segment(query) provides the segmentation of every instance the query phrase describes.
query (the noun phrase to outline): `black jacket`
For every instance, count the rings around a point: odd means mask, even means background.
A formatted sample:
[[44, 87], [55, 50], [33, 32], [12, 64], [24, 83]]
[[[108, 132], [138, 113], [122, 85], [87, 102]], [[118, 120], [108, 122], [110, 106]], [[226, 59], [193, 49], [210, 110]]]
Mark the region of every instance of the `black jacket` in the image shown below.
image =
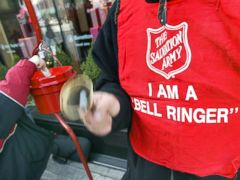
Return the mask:
[[120, 113], [114, 119], [112, 128], [113, 132], [117, 130], [129, 127], [131, 119], [132, 113], [129, 96], [123, 90], [120, 85], [118, 75], [118, 60], [117, 25], [115, 21], [117, 8], [117, 4], [116, 1], [113, 5], [105, 22], [99, 33], [96, 41], [93, 48], [93, 57], [96, 64], [101, 68], [102, 74], [96, 86], [96, 90], [100, 90], [114, 94], [118, 99], [120, 103]]
[[5, 94], [0, 93], [0, 118], [1, 124], [0, 128], [1, 140], [9, 136], [9, 131], [11, 131], [7, 129], [12, 129], [13, 124], [17, 123], [17, 128], [13, 135], [8, 138], [0, 155], [0, 179], [9, 180], [21, 180], [25, 179], [36, 180], [40, 178], [46, 167], [51, 150], [53, 142], [53, 138], [52, 133], [48, 132], [48, 131], [37, 126], [29, 116], [28, 116], [23, 107], [22, 107], [4, 95]]

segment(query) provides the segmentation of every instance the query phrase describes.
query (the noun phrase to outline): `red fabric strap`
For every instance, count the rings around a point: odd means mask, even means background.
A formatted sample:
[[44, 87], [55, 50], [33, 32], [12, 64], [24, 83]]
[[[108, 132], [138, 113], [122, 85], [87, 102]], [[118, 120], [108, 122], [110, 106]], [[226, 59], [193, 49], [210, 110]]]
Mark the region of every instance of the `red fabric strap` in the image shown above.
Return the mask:
[[0, 150], [2, 148], [3, 144], [4, 141], [1, 139], [0, 140]]
[[7, 140], [15, 133], [17, 126], [17, 124], [14, 125], [14, 126], [7, 137], [4, 139], [0, 139], [0, 153], [1, 153]]

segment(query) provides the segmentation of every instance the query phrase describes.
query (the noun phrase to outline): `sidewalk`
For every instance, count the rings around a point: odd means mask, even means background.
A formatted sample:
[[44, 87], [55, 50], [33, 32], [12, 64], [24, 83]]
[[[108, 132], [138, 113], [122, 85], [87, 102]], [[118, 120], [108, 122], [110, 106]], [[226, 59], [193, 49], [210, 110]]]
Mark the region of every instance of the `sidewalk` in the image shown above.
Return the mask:
[[[41, 179], [42, 180], [88, 180], [88, 178], [83, 167], [81, 163], [70, 161], [66, 164], [60, 164], [52, 160], [51, 156], [50, 158], [47, 167]], [[120, 180], [124, 174], [124, 170], [122, 170], [114, 168], [106, 167], [107, 166], [91, 163], [88, 164], [94, 180]]]

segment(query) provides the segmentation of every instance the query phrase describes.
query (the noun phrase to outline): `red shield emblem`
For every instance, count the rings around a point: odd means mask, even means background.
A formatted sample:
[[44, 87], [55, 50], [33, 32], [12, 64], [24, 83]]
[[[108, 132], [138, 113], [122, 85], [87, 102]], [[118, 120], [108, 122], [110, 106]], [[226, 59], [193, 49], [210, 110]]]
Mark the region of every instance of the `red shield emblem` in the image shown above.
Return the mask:
[[190, 63], [191, 59], [191, 51], [188, 42], [187, 33], [188, 27], [187, 23], [184, 22], [176, 26], [167, 25], [157, 29], [148, 28], [147, 30], [148, 48], [147, 46], [146, 60], [148, 67], [153, 71], [161, 75], [167, 79], [171, 78], [187, 69]]

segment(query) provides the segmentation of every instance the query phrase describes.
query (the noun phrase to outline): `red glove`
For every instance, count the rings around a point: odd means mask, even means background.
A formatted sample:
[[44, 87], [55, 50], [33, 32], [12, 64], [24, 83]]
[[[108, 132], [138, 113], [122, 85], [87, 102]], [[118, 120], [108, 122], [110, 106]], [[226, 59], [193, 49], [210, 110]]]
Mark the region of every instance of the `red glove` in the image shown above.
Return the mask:
[[10, 69], [9, 70], [6, 75], [6, 80], [0, 81], [0, 92], [22, 106], [25, 106], [27, 102], [27, 98], [29, 94], [30, 81], [33, 74], [36, 69], [36, 65], [28, 60], [24, 59], [26, 60], [20, 60], [15, 66]]

